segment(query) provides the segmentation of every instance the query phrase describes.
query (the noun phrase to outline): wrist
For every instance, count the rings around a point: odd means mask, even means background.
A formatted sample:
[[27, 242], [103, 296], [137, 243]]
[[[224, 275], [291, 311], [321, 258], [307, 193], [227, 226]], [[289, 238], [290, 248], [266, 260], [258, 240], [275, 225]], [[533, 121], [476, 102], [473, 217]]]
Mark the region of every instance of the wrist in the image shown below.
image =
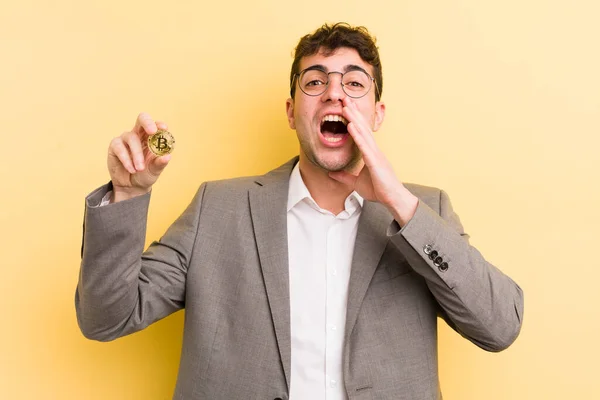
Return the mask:
[[412, 218], [416, 212], [419, 203], [419, 199], [409, 191], [406, 188], [402, 187], [402, 189], [388, 208], [394, 217], [401, 227], [404, 227]]
[[121, 187], [113, 185], [113, 189], [111, 198], [110, 202], [113, 203], [131, 199], [140, 196], [144, 195], [150, 192], [151, 187], [145, 189], [141, 188]]

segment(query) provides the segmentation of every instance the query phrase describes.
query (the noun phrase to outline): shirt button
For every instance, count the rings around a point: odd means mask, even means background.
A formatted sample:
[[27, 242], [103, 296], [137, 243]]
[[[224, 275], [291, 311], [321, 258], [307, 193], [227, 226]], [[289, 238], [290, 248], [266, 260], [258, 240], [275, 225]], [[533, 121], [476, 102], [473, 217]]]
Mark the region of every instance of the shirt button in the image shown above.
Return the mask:
[[331, 380], [330, 383], [330, 387], [335, 388], [337, 384], [337, 381], [335, 380]]
[[[336, 331], [337, 330], [337, 326], [333, 324], [331, 326], [330, 324], [330, 328], [332, 331]], [[332, 382], [334, 382], [333, 379]]]
[[334, 276], [337, 276], [337, 271], [335, 268], [332, 272], [333, 277]]

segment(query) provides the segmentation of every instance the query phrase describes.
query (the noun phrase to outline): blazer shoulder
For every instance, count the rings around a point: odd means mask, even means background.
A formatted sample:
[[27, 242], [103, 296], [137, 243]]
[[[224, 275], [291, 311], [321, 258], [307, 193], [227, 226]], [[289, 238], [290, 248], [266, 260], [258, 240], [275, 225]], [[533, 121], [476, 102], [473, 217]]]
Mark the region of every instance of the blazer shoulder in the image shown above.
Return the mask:
[[270, 185], [274, 184], [277, 188], [281, 188], [289, 182], [289, 177], [292, 169], [299, 157], [295, 157], [277, 168], [270, 171], [263, 175], [258, 175], [232, 178], [205, 182], [201, 185], [206, 186], [205, 195], [218, 195], [233, 196], [245, 193], [258, 186]]
[[246, 177], [240, 177], [225, 179], [209, 181], [202, 183], [201, 187], [205, 187], [205, 196], [215, 196], [220, 197], [235, 196], [240, 194], [247, 193], [249, 189], [257, 185], [256, 181], [259, 176], [248, 176]]

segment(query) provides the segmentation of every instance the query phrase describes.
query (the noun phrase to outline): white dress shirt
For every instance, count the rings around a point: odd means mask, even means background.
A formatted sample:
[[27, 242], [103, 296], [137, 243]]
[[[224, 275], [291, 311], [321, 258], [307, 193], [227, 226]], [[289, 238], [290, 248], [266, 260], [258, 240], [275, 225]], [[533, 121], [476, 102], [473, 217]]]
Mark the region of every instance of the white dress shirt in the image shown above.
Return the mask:
[[319, 207], [311, 196], [303, 181], [298, 163], [291, 173], [287, 208], [291, 334], [291, 367], [290, 400], [347, 400], [343, 380], [342, 361], [348, 289], [354, 245], [363, 202], [363, 198], [354, 191], [345, 199], [345, 210], [336, 215]]

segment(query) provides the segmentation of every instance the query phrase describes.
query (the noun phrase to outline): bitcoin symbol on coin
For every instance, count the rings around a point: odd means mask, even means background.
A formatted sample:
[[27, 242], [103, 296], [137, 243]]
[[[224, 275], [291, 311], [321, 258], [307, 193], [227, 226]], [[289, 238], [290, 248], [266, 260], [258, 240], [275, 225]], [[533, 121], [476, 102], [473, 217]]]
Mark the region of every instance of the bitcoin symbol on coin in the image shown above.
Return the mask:
[[172, 152], [174, 148], [175, 142], [173, 135], [169, 131], [159, 129], [156, 133], [148, 138], [148, 146], [151, 151], [158, 156], [162, 156], [168, 154]]

